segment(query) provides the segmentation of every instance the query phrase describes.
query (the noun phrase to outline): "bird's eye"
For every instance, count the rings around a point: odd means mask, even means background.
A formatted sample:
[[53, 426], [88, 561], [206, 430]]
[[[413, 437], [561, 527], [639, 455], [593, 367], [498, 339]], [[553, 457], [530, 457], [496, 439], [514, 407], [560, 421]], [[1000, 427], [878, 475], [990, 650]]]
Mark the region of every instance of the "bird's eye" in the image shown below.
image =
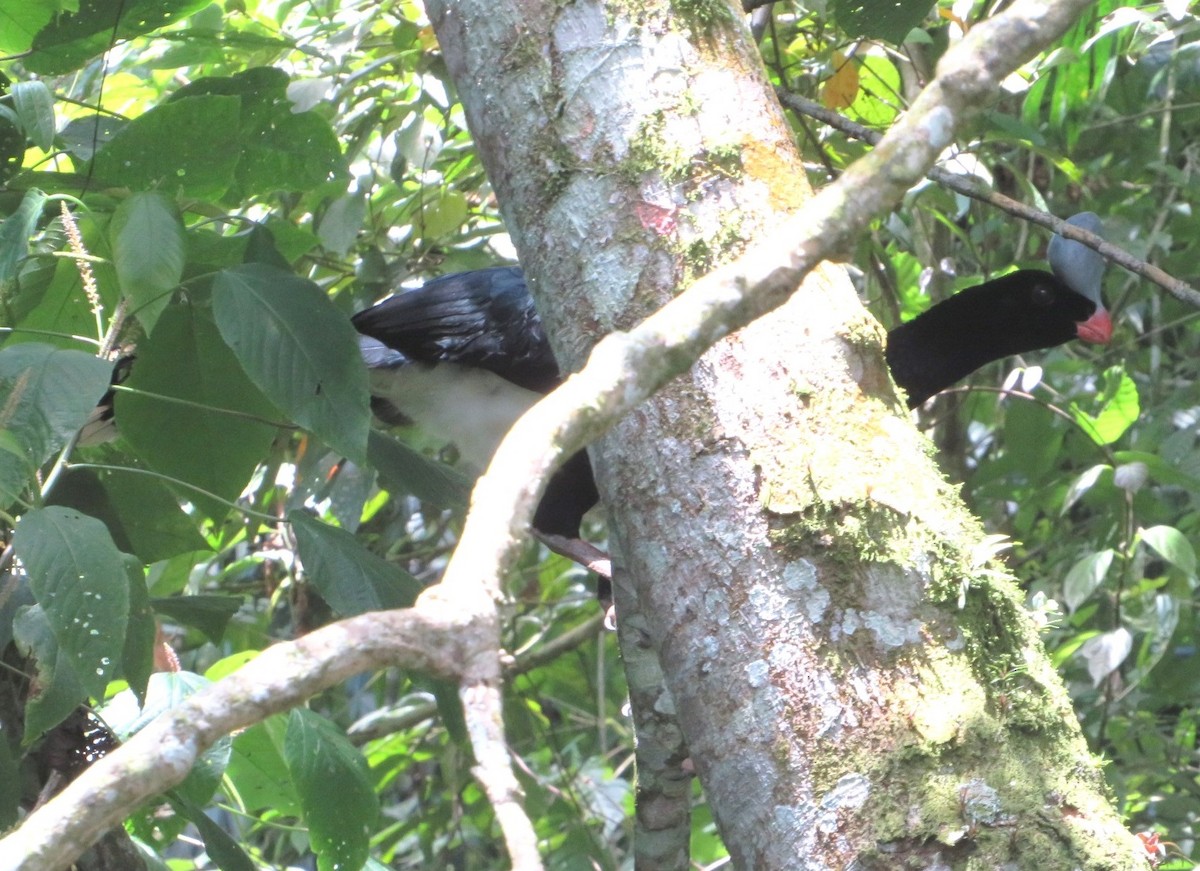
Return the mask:
[[1034, 304], [1040, 307], [1050, 306], [1054, 302], [1055, 296], [1054, 291], [1049, 286], [1042, 284], [1036, 284], [1032, 290], [1032, 300]]

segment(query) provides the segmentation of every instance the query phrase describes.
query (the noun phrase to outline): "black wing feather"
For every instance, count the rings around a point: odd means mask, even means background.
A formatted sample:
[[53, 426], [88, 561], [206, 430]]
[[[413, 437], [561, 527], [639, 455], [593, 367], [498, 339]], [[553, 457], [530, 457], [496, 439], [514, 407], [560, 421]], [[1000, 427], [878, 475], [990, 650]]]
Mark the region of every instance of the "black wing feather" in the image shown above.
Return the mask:
[[449, 362], [485, 369], [519, 386], [542, 393], [550, 392], [562, 379], [521, 270], [515, 267], [499, 267], [443, 276], [431, 280], [419, 288], [402, 292], [353, 317], [355, 329], [416, 362], [431, 363]]

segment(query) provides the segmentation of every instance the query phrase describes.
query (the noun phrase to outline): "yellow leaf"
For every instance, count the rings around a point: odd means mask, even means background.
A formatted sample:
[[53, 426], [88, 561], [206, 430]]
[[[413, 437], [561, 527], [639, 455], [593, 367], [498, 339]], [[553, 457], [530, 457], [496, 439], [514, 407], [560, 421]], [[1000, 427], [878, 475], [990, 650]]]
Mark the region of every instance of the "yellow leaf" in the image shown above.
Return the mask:
[[822, 102], [826, 108], [837, 110], [846, 108], [853, 104], [859, 90], [859, 76], [856, 64], [846, 59], [842, 52], [834, 52], [832, 62], [834, 73], [823, 85], [821, 90]]
[[964, 35], [969, 29], [968, 24], [951, 10], [947, 9], [938, 9], [938, 16], [945, 19], [958, 26]]

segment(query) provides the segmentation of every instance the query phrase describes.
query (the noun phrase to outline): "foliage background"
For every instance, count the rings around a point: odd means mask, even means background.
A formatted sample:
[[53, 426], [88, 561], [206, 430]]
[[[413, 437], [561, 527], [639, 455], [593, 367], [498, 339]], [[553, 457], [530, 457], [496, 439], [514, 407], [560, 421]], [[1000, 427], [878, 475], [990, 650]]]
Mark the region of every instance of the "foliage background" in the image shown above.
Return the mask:
[[[0, 12], [0, 182], [0, 355], [2, 524], [28, 574], [11, 574], [0, 598], [0, 642], [9, 671], [0, 716], [23, 724], [25, 740], [1, 743], [0, 775], [0, 825], [12, 824], [28, 794], [43, 736], [89, 695], [118, 734], [137, 728], [141, 693], [152, 710], [231, 670], [260, 648], [342, 615], [406, 603], [437, 574], [455, 540], [469, 483], [447, 451], [416, 434], [368, 435], [365, 386], [346, 316], [399, 286], [514, 256], [422, 8], [416, 3], [128, 0], [122, 5], [33, 0]], [[1119, 331], [1107, 349], [1069, 347], [991, 368], [923, 413], [947, 468], [1046, 618], [1046, 637], [1131, 829], [1161, 831], [1177, 867], [1189, 867], [1200, 794], [1197, 772], [1196, 502], [1200, 489], [1196, 328], [1190, 308], [1114, 269], [1105, 288]], [[486, 868], [502, 864], [490, 809], [471, 777], [454, 691], [420, 675], [369, 675], [224, 742], [165, 805], [142, 809], [127, 824], [153, 861], [179, 868], [282, 866], [347, 861], [399, 868]], [[1026, 66], [945, 166], [1061, 216], [1089, 208], [1103, 215], [1109, 239], [1195, 284], [1197, 128], [1200, 124], [1200, 27], [1186, 4], [1099, 4], [1054, 51]], [[600, 628], [590, 582], [581, 570], [531, 547], [509, 586], [509, 648], [517, 657], [505, 715], [529, 805], [552, 867], [621, 867], [629, 853], [632, 739], [613, 639]], [[760, 47], [774, 83], [882, 130], [903, 109], [944, 48], [989, 8], [964, 2], [882, 18], [871, 4], [775, 3], [760, 20]], [[887, 327], [952, 292], [1013, 268], [1042, 266], [1046, 238], [1001, 212], [928, 183], [862, 242], [852, 259], [865, 301]], [[87, 358], [106, 344], [139, 356], [116, 401], [123, 438], [109, 445], [73, 447], [69, 438], [107, 386], [109, 367]], [[797, 116], [816, 186], [863, 153], [865, 145]], [[37, 579], [81, 575], [106, 598], [54, 606]], [[697, 866], [720, 865], [724, 851], [701, 805], [692, 836]], [[185, 670], [150, 675], [155, 617]], [[70, 207], [95, 284], [82, 279], [60, 204]], [[177, 839], [190, 822], [207, 855]]]

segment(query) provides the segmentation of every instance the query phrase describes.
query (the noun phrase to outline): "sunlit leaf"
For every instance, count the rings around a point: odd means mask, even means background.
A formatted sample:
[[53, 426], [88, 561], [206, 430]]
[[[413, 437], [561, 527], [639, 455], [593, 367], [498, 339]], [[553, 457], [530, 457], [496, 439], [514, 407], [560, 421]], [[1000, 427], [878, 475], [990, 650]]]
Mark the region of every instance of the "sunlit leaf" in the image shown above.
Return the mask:
[[1076, 562], [1069, 571], [1063, 583], [1065, 603], [1070, 611], [1074, 612], [1103, 582], [1115, 556], [1113, 549], [1106, 549], [1087, 555]]
[[41, 190], [31, 189], [25, 193], [17, 209], [0, 223], [0, 283], [11, 281], [16, 276], [19, 265], [28, 253], [28, 242], [35, 230], [47, 197]]
[[59, 14], [37, 32], [32, 44], [33, 53], [22, 61], [30, 71], [45, 74], [56, 74], [72, 71], [88, 59], [99, 55], [110, 47], [113, 40], [123, 40], [158, 29], [183, 18], [208, 5], [208, 0], [126, 0], [120, 3], [111, 3], [106, 0], [81, 0], [76, 11]]
[[862, 58], [858, 68], [858, 93], [847, 112], [849, 116], [868, 126], [883, 129], [893, 122], [899, 113], [902, 103], [899, 98], [901, 83], [899, 70], [887, 57], [873, 54]]
[[33, 473], [72, 437], [85, 422], [110, 383], [111, 364], [81, 351], [64, 350], [39, 343], [17, 343], [0, 348], [0, 507], [7, 507], [29, 483]]
[[15, 82], [10, 90], [16, 110], [26, 134], [33, 143], [44, 151], [50, 151], [53, 146], [56, 126], [54, 112], [54, 97], [47, 85], [40, 80]]
[[1068, 489], [1063, 501], [1061, 514], [1065, 515], [1074, 505], [1080, 499], [1095, 485], [1103, 473], [1112, 468], [1105, 464], [1099, 464], [1091, 467], [1077, 477]]
[[1113, 367], [1104, 373], [1105, 388], [1103, 404], [1099, 413], [1093, 416], [1073, 402], [1071, 412], [1078, 425], [1100, 445], [1111, 444], [1121, 437], [1138, 418], [1141, 409], [1136, 384], [1120, 367]]
[[1193, 546], [1184, 534], [1177, 528], [1165, 525], [1160, 525], [1140, 530], [1140, 538], [1166, 561], [1190, 578], [1196, 575], [1196, 555]]

